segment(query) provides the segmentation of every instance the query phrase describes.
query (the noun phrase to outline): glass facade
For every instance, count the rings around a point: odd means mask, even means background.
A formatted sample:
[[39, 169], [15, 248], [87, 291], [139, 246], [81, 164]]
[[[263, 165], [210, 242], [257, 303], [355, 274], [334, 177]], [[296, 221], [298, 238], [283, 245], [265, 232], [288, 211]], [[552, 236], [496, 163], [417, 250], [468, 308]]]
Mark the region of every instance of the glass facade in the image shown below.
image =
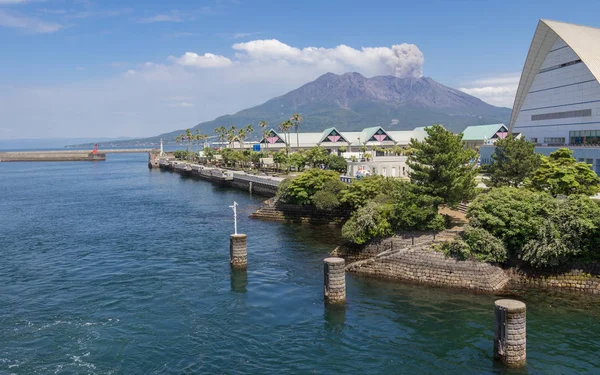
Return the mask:
[[548, 137], [544, 138], [544, 144], [549, 145], [564, 145], [565, 143], [565, 138], [563, 137]]
[[596, 145], [600, 144], [600, 130], [582, 130], [580, 131], [570, 131], [569, 134], [570, 144], [576, 145], [585, 144]]

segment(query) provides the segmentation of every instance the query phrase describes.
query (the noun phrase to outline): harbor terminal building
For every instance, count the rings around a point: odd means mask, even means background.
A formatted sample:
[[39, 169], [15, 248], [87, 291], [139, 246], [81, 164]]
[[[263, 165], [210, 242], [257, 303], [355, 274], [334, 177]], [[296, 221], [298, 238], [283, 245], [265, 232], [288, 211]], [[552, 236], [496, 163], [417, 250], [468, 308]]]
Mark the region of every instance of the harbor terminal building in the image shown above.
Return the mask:
[[[528, 140], [537, 144], [536, 152], [547, 155], [561, 147], [567, 147], [573, 150], [574, 158], [592, 165], [595, 172], [600, 174], [600, 29], [578, 25], [546, 20], [539, 20], [522, 72], [515, 99], [508, 129], [509, 133], [519, 133]], [[485, 164], [490, 162], [495, 147], [483, 145], [480, 150], [481, 162]]]

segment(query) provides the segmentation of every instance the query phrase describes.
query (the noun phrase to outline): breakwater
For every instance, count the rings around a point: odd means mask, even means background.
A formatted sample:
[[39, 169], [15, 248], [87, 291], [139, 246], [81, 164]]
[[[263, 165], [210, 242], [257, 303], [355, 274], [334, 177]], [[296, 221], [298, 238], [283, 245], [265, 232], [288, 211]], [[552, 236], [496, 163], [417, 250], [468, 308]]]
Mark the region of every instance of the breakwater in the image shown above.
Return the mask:
[[36, 162], [75, 161], [106, 161], [106, 154], [143, 153], [147, 153], [152, 151], [152, 149], [108, 149], [106, 150], [100, 150], [95, 153], [88, 150], [71, 150], [49, 151], [20, 151], [0, 152], [0, 162]]
[[0, 162], [33, 162], [48, 161], [46, 162], [55, 161], [102, 161], [106, 160], [106, 154], [103, 152], [93, 153], [89, 151], [26, 151], [24, 152], [0, 152]]
[[272, 197], [276, 195], [278, 187], [283, 178], [268, 176], [254, 175], [239, 171], [235, 171], [212, 167], [191, 163], [161, 159], [158, 166], [162, 169], [172, 171], [184, 175], [193, 176], [216, 184], [233, 188], [268, 197]]

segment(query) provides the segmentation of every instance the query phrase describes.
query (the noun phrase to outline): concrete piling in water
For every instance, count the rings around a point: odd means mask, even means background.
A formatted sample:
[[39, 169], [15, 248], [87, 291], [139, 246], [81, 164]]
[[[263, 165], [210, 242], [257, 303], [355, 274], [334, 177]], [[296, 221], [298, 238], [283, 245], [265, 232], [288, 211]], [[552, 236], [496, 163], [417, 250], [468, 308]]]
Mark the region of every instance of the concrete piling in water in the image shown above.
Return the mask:
[[495, 301], [495, 310], [494, 358], [501, 361], [504, 364], [511, 367], [520, 367], [524, 365], [526, 361], [526, 305], [522, 302], [509, 299], [502, 299]]
[[247, 238], [246, 234], [230, 234], [230, 263], [232, 267], [236, 268], [245, 269], [247, 266]]
[[324, 259], [324, 294], [325, 302], [331, 304], [344, 304], [346, 295], [345, 280], [345, 259], [334, 257]]

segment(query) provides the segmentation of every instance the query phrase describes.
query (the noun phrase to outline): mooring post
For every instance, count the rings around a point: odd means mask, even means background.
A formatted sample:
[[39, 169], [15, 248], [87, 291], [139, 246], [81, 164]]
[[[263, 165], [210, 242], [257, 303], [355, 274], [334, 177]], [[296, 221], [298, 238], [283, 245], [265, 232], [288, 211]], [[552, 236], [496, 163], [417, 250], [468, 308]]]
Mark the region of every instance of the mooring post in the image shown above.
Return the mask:
[[230, 263], [232, 267], [237, 268], [245, 269], [247, 265], [247, 238], [246, 234], [237, 234], [237, 202], [234, 201], [233, 205], [228, 207], [233, 208], [234, 216], [234, 234], [230, 234]]
[[344, 304], [346, 295], [345, 280], [345, 260], [337, 257], [332, 257], [324, 259], [324, 298], [326, 303], [334, 304]]
[[511, 367], [520, 367], [524, 365], [526, 361], [526, 305], [522, 302], [516, 300], [506, 299], [495, 300], [495, 310], [494, 358], [501, 361], [504, 364]]
[[230, 262], [233, 268], [247, 268], [247, 238], [246, 234], [230, 234]]
[[253, 183], [251, 180], [249, 183], [249, 194], [252, 194]]

